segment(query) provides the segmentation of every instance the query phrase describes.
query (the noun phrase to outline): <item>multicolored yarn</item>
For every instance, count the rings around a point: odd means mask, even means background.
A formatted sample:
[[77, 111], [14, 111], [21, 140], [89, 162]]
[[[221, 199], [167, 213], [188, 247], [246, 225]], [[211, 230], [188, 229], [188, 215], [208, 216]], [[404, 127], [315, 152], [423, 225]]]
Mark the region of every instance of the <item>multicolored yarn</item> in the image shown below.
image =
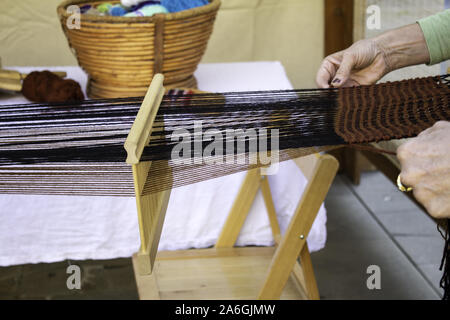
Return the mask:
[[172, 13], [190, 9], [208, 4], [210, 0], [155, 0], [151, 1], [145, 0], [121, 0], [122, 5], [126, 7], [131, 8], [130, 11], [138, 10], [142, 7], [148, 4], [159, 4], [165, 7], [168, 11]]
[[121, 4], [126, 7], [130, 8], [134, 6], [138, 5], [143, 2], [145, 2], [145, 0], [121, 0]]
[[139, 4], [133, 6], [128, 10], [129, 12], [138, 10], [145, 6], [150, 5], [161, 5], [161, 1], [159, 0], [145, 0], [140, 3], [137, 3]]
[[172, 13], [190, 9], [208, 4], [210, 2], [207, 0], [161, 0], [161, 5], [162, 5], [167, 8], [168, 11]]
[[101, 16], [106, 14], [100, 12], [95, 8], [92, 7], [86, 11], [85, 14], [92, 15], [94, 15]]
[[130, 12], [124, 15], [126, 17], [152, 16], [155, 14], [164, 13], [168, 13], [167, 9], [164, 6], [160, 5], [146, 5], [140, 9], [132, 12]]
[[102, 3], [95, 7], [91, 5], [84, 5], [81, 9], [81, 13], [95, 15], [123, 16], [128, 17], [151, 16], [155, 14], [164, 13], [171, 13], [190, 9], [208, 4], [210, 0], [121, 0], [121, 4]]
[[109, 13], [110, 8], [111, 10], [112, 4], [110, 3], [101, 3], [103, 4], [99, 4], [96, 8], [100, 13]]
[[84, 5], [80, 7], [80, 13], [83, 14], [90, 10], [92, 7], [92, 5], [86, 4], [88, 5]]
[[123, 7], [119, 4], [112, 6], [109, 11], [109, 15], [114, 16], [124, 16], [128, 11]]

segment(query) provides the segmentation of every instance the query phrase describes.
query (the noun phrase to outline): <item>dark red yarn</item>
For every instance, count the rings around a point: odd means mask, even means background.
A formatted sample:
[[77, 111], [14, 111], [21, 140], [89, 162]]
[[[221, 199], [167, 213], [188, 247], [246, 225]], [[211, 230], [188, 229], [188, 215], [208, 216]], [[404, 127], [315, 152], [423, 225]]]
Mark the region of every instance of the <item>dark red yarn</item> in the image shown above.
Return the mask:
[[63, 79], [56, 75], [48, 71], [36, 72], [36, 71], [27, 75], [27, 77], [23, 80], [22, 93], [28, 100], [35, 102], [63, 102], [80, 101], [84, 100], [84, 95], [79, 84], [75, 81], [70, 79]]

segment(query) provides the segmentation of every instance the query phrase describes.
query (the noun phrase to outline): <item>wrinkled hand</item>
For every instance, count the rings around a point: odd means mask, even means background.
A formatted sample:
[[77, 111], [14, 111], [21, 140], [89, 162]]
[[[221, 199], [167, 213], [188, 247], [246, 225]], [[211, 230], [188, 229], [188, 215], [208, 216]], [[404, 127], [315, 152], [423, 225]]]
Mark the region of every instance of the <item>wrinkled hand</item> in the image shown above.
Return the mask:
[[436, 218], [450, 218], [450, 122], [443, 121], [439, 121], [432, 127], [420, 133], [417, 137], [410, 140], [399, 147], [397, 154], [402, 168], [400, 176], [401, 180], [404, 185], [412, 187], [415, 198], [426, 208], [430, 215]]
[[380, 79], [387, 73], [391, 71], [388, 65], [386, 56], [384, 50], [381, 45], [374, 40], [370, 39], [365, 39], [357, 42], [345, 50], [329, 55], [323, 60], [316, 77], [316, 83], [320, 88], [339, 87], [343, 87], [373, 84]]

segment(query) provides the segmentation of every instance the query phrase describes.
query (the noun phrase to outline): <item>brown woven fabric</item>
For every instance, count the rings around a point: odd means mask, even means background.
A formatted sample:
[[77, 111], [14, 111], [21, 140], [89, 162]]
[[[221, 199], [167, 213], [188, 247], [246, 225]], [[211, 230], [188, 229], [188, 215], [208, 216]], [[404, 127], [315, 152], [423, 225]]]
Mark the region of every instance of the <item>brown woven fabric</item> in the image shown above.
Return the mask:
[[440, 77], [423, 78], [384, 83], [374, 85], [339, 89], [335, 127], [336, 133], [348, 143], [360, 143], [409, 137], [414, 136], [433, 125], [437, 121], [450, 119], [449, 109], [450, 105], [450, 90], [447, 79]]

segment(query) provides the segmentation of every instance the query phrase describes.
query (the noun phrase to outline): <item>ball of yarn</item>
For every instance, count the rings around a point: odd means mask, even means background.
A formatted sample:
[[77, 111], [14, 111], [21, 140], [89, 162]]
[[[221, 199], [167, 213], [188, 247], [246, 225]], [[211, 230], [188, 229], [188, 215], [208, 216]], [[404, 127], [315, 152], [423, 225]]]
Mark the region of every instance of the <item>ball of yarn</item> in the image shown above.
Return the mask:
[[101, 3], [103, 4], [99, 4], [96, 8], [100, 13], [108, 13], [112, 6], [112, 4], [110, 3]]
[[88, 5], [84, 5], [80, 7], [80, 13], [83, 14], [85, 13], [92, 8], [92, 5], [86, 4]]
[[190, 9], [208, 4], [210, 2], [207, 0], [161, 0], [161, 5], [163, 5], [168, 11], [172, 13]]
[[142, 2], [147, 1], [145, 0], [121, 0], [121, 4], [126, 7], [130, 7], [135, 6], [141, 3]]
[[148, 5], [143, 7], [138, 10], [125, 14], [126, 17], [132, 17], [147, 16], [151, 16], [155, 14], [164, 13], [168, 13], [167, 9], [164, 6], [160, 5]]
[[89, 9], [84, 13], [89, 15], [93, 15], [100, 16], [105, 14], [100, 12], [95, 8], [91, 8]]
[[28, 100], [36, 102], [59, 102], [80, 101], [84, 100], [84, 95], [79, 84], [75, 81], [70, 79], [63, 79], [49, 71], [36, 72], [36, 71], [27, 75], [22, 84], [22, 93]]
[[135, 5], [128, 9], [129, 12], [138, 10], [147, 5], [161, 5], [160, 0], [146, 0], [142, 2], [141, 2], [136, 5]]
[[127, 12], [127, 10], [120, 5], [115, 5], [110, 8], [109, 13], [112, 16], [124, 16]]

